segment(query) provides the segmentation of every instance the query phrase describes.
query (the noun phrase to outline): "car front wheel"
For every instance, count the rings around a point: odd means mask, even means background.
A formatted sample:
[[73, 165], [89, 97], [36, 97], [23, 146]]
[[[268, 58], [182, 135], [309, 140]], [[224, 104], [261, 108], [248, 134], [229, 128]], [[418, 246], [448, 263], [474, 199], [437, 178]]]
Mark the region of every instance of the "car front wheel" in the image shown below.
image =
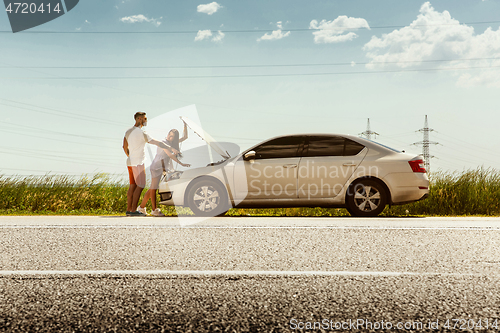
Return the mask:
[[195, 182], [189, 189], [187, 193], [187, 204], [196, 216], [219, 216], [224, 214], [228, 209], [227, 196], [225, 188], [219, 182], [209, 179], [200, 179]]
[[387, 203], [387, 194], [383, 185], [376, 181], [368, 179], [362, 179], [355, 182], [349, 187], [346, 200], [347, 209], [352, 216], [365, 217], [373, 217], [379, 215], [384, 209]]

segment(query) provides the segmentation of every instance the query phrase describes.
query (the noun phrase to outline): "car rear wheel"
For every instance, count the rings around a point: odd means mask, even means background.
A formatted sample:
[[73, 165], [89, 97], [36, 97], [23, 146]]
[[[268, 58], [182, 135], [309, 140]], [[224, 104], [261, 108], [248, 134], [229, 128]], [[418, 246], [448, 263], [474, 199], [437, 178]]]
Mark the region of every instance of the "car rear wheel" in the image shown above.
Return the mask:
[[352, 216], [365, 217], [373, 217], [379, 215], [384, 209], [387, 203], [387, 194], [385, 188], [380, 182], [368, 179], [362, 179], [356, 181], [349, 187], [346, 200], [347, 209]]
[[220, 216], [225, 214], [228, 209], [227, 194], [226, 190], [219, 182], [209, 179], [201, 179], [196, 181], [189, 189], [187, 193], [187, 204], [196, 216]]

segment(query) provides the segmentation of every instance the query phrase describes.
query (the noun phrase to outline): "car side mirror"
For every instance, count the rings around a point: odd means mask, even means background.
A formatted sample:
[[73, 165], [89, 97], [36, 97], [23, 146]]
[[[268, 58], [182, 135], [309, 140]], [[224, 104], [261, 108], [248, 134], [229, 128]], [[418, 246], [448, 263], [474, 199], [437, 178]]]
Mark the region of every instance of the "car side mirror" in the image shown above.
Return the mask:
[[243, 155], [245, 156], [242, 158], [246, 161], [253, 160], [255, 159], [256, 155], [255, 151], [250, 151]]

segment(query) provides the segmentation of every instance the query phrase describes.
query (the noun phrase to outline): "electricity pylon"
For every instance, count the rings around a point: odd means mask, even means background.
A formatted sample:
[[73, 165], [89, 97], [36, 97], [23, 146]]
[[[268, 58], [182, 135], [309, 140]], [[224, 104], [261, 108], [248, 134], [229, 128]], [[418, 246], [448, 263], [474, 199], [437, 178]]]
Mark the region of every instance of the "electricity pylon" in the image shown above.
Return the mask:
[[[363, 132], [358, 135], [363, 136], [365, 136], [366, 139], [371, 140], [371, 136], [374, 135], [374, 136], [379, 135], [377, 132], [371, 131], [370, 126], [370, 122], [369, 117], [367, 123], [367, 127], [366, 131]], [[376, 138], [377, 137], [373, 138], [376, 139]]]
[[430, 141], [429, 138], [429, 133], [435, 130], [429, 128], [427, 115], [425, 115], [425, 119], [424, 128], [422, 128], [417, 131], [422, 132], [423, 132], [423, 140], [418, 142], [413, 143], [413, 145], [422, 145], [423, 149], [423, 153], [422, 153], [426, 170], [427, 170], [428, 173], [430, 169], [430, 159], [434, 157], [433, 155], [430, 155], [430, 151], [429, 149], [430, 145], [435, 145], [439, 144], [438, 142]]

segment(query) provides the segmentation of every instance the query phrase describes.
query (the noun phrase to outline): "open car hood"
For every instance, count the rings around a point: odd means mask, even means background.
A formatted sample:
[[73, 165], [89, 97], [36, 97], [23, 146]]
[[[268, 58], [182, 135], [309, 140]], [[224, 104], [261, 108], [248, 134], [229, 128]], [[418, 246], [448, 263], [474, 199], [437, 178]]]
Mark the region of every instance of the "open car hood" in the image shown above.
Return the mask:
[[229, 153], [220, 146], [214, 138], [213, 138], [199, 126], [191, 120], [189, 118], [182, 116], [180, 116], [181, 120], [185, 122], [189, 128], [190, 128], [201, 138], [213, 149], [225, 159], [229, 159], [231, 157]]

